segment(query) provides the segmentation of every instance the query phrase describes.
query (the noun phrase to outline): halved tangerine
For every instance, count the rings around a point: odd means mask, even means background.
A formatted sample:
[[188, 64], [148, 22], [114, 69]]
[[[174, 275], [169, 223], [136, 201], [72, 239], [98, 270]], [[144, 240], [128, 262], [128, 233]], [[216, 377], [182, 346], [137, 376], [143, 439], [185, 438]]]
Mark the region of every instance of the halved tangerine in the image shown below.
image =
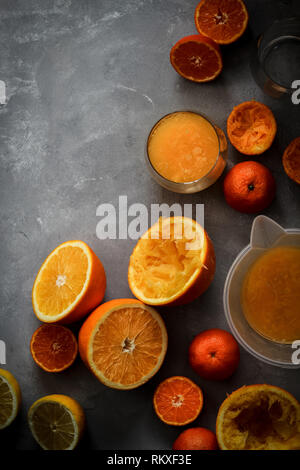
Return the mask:
[[194, 16], [196, 27], [199, 33], [210, 38], [217, 43], [222, 44], [229, 44], [237, 40], [244, 32], [248, 23], [248, 12], [242, 0], [201, 0], [199, 4], [197, 5]]
[[225, 399], [220, 408], [218, 413], [216, 425], [216, 432], [219, 445], [221, 450], [285, 450], [300, 449], [300, 405], [296, 398], [284, 389], [276, 386], [264, 384], [254, 384], [256, 385], [244, 386], [235, 391]]
[[128, 274], [129, 285], [132, 292], [139, 300], [150, 305], [181, 305], [192, 301], [204, 292], [212, 282], [215, 271], [215, 257], [213, 245], [206, 231], [194, 220], [186, 217], [176, 216], [178, 217], [162, 218], [147, 231], [140, 239], [134, 249], [130, 259]]
[[219, 46], [210, 39], [199, 35], [190, 35], [179, 40], [172, 48], [170, 54], [170, 61], [175, 70], [183, 77], [195, 82], [207, 82], [216, 78], [221, 72], [223, 66], [221, 54]]
[[167, 332], [161, 316], [152, 308], [135, 299], [116, 299], [100, 305], [87, 319], [82, 326], [79, 335], [79, 349], [81, 357], [87, 366], [101, 382], [110, 387], [123, 390], [133, 389], [145, 383], [158, 371], [164, 359], [167, 348]]
[[201, 390], [194, 382], [187, 378], [182, 376], [175, 376], [167, 379], [160, 383], [155, 392], [153, 400], [155, 412], [162, 421], [170, 425], [182, 426], [192, 422], [197, 418], [201, 411], [203, 406], [203, 394]]
[[300, 137], [297, 137], [291, 142], [285, 150], [282, 161], [284, 169], [287, 175], [294, 181], [300, 185]]
[[72, 365], [76, 358], [78, 350], [77, 342], [75, 337], [71, 330], [60, 325], [50, 324], [44, 324], [37, 329], [33, 335], [31, 340], [30, 347], [32, 356], [37, 365], [47, 372], [60, 372], [66, 369]]
[[257, 155], [266, 151], [272, 144], [276, 134], [277, 126], [275, 118], [271, 110], [265, 105], [254, 100], [241, 103], [235, 107], [230, 114], [227, 121], [227, 132], [230, 141], [235, 148], [242, 153], [248, 155]]

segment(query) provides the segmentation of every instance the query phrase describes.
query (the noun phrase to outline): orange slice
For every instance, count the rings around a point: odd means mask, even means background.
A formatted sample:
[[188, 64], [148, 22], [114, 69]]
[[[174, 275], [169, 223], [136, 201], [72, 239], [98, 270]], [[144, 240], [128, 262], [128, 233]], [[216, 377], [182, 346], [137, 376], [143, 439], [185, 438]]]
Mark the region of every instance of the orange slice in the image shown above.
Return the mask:
[[179, 40], [172, 48], [170, 54], [170, 61], [175, 70], [183, 77], [195, 82], [207, 82], [216, 78], [221, 72], [223, 67], [221, 54], [219, 46], [209, 39], [200, 35], [190, 35]]
[[167, 334], [165, 326], [161, 317], [154, 309], [134, 299], [116, 299], [103, 304], [90, 315], [81, 328], [79, 335], [79, 350], [82, 359], [89, 368], [100, 381], [109, 387], [124, 390], [136, 388], [148, 381], [159, 369], [164, 359], [167, 348]]
[[32, 301], [34, 311], [39, 320], [49, 323], [69, 323], [77, 321], [83, 317], [90, 311], [100, 304], [104, 296], [106, 285], [106, 278], [104, 269], [102, 263], [96, 255], [86, 243], [78, 241], [68, 241], [58, 246], [47, 258], [42, 265], [34, 282], [32, 294]]
[[178, 376], [174, 376], [163, 381], [158, 387], [155, 392], [153, 401], [155, 411], [159, 418], [164, 422], [171, 425], [182, 426], [192, 422], [197, 418], [201, 411], [203, 406], [203, 395], [201, 389], [192, 381], [186, 377]]
[[65, 395], [50, 395], [41, 398], [32, 405], [28, 413], [28, 423], [33, 436], [39, 445], [45, 450], [73, 450], [77, 445], [83, 434], [85, 423], [85, 417], [84, 412], [81, 406], [77, 401], [70, 397]]
[[300, 449], [300, 404], [290, 393], [278, 387], [264, 384], [241, 387], [228, 396], [221, 406], [218, 413], [216, 427], [216, 432], [219, 445], [222, 450], [285, 450]]
[[227, 132], [230, 141], [235, 148], [242, 153], [248, 155], [257, 155], [262, 153], [269, 149], [275, 137], [277, 129], [276, 121], [272, 112], [266, 105], [256, 101], [248, 101], [240, 104], [233, 109], [227, 120]]
[[300, 185], [300, 137], [297, 137], [289, 144], [285, 151], [283, 155], [283, 161], [282, 159], [284, 169], [287, 175], [294, 181]]
[[67, 328], [60, 325], [50, 324], [44, 324], [36, 330], [32, 337], [30, 347], [32, 356], [37, 365], [47, 372], [60, 372], [71, 366], [75, 360], [78, 350], [77, 342], [73, 333]]
[[222, 44], [229, 44], [237, 40], [244, 32], [248, 23], [248, 12], [242, 0], [201, 0], [201, 2], [197, 5], [194, 16], [196, 27], [199, 33], [210, 38], [217, 43]]
[[0, 430], [1, 430], [9, 426], [15, 419], [20, 410], [21, 404], [21, 392], [19, 384], [13, 375], [8, 371], [0, 369]]
[[215, 269], [215, 258], [213, 244], [205, 231], [195, 220], [184, 217], [172, 217], [170, 218], [162, 218], [145, 233], [138, 242], [130, 258], [128, 274], [129, 285], [132, 292], [139, 300], [150, 305], [177, 305], [187, 303], [195, 299], [207, 289], [213, 280]]

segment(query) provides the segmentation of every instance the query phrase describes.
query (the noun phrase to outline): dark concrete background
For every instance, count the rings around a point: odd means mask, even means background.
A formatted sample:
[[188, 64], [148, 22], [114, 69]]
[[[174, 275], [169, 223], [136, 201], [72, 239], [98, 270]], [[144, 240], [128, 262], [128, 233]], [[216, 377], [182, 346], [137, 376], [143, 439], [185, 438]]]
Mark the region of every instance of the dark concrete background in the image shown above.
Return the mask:
[[[223, 312], [222, 293], [226, 273], [237, 254], [248, 242], [253, 216], [236, 213], [225, 204], [222, 192], [222, 179], [204, 192], [189, 196], [173, 194], [161, 188], [150, 177], [144, 165], [144, 143], [150, 128], [158, 118], [170, 111], [187, 108], [204, 112], [224, 130], [227, 117], [233, 106], [245, 100], [257, 99], [271, 106], [280, 128], [272, 148], [258, 159], [271, 169], [278, 185], [276, 200], [265, 213], [286, 227], [300, 226], [299, 203], [300, 188], [286, 177], [281, 164], [281, 155], [286, 145], [299, 134], [299, 107], [264, 96], [251, 77], [248, 63], [253, 39], [267, 23], [278, 17], [300, 15], [299, 1], [247, 0], [251, 21], [249, 30], [237, 43], [223, 48], [224, 70], [215, 82], [201, 85], [188, 82], [177, 75], [169, 64], [169, 49], [181, 37], [195, 32], [193, 15], [197, 0], [55, 0], [29, 0], [25, 1], [0, 0], [0, 79], [6, 82], [8, 99], [6, 106], [0, 108], [0, 134], [1, 268], [0, 337], [7, 345], [7, 368], [18, 378], [23, 392], [22, 412], [14, 425], [1, 434], [1, 444], [11, 448], [37, 449], [27, 425], [26, 414], [29, 407], [40, 396], [52, 393], [68, 394], [79, 400], [87, 414], [87, 432], [80, 449], [168, 449], [181, 430], [162, 424], [153, 412], [152, 399], [154, 389], [162, 379], [172, 375], [188, 375], [204, 389], [205, 409], [194, 424], [214, 429], [217, 410], [227, 393], [245, 384], [266, 382], [284, 387], [300, 398], [300, 372], [268, 366], [241, 350], [241, 366], [231, 379], [221, 383], [208, 382], [197, 377], [188, 366], [187, 348], [194, 335], [204, 329], [215, 327], [228, 329]], [[214, 243], [217, 259], [216, 279], [207, 293], [190, 305], [162, 312], [169, 334], [169, 347], [166, 359], [159, 373], [146, 385], [136, 390], [123, 392], [109, 389], [99, 383], [78, 359], [73, 367], [60, 375], [46, 374], [33, 363], [29, 349], [30, 336], [39, 325], [31, 307], [31, 288], [39, 266], [51, 250], [63, 241], [76, 238], [86, 241], [103, 261], [108, 277], [107, 299], [131, 296], [127, 281], [128, 260], [135, 242], [131, 240], [98, 240], [96, 236], [96, 208], [100, 203], [111, 202], [117, 206], [119, 195], [128, 195], [128, 202], [157, 203], [205, 203], [205, 226]], [[230, 146], [228, 168], [243, 158]]]

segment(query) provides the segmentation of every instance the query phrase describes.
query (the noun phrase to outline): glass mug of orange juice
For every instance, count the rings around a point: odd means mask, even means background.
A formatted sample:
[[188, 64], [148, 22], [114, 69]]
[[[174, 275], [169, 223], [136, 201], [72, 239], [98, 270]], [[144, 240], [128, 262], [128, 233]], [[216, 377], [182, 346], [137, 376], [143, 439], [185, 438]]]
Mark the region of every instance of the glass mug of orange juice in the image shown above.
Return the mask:
[[227, 155], [227, 142], [224, 132], [203, 115], [192, 111], [176, 111], [165, 116], [158, 121], [151, 130], [147, 140], [146, 153], [146, 161], [150, 172], [155, 181], [168, 190], [179, 193], [194, 193], [205, 189], [213, 184], [221, 175], [226, 165]]

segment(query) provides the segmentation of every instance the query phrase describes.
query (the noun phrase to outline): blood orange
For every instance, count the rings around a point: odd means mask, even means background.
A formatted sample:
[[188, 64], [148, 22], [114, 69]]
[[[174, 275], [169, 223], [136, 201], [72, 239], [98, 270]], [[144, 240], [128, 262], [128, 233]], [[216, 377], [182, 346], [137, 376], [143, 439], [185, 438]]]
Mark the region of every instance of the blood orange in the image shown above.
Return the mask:
[[216, 44], [210, 39], [200, 35], [190, 35], [179, 40], [172, 48], [170, 54], [170, 60], [173, 67], [179, 74], [185, 78], [195, 82], [207, 82], [216, 78], [220, 73], [223, 67], [221, 53], [218, 45]]
[[201, 412], [203, 405], [203, 395], [201, 389], [196, 384], [186, 377], [178, 376], [174, 376], [163, 381], [156, 390], [153, 401], [154, 403], [154, 408], [159, 418], [167, 424], [181, 426], [185, 425], [195, 420]]
[[73, 333], [67, 328], [59, 325], [49, 324], [44, 324], [36, 330], [32, 337], [30, 345], [31, 353], [34, 360], [41, 368], [48, 372], [59, 372], [64, 370], [71, 366], [75, 360], [78, 350], [77, 342]]
[[196, 27], [199, 33], [210, 38], [218, 44], [228, 44], [237, 40], [244, 32], [248, 23], [248, 12], [242, 0], [202, 0], [197, 6], [194, 15]]

